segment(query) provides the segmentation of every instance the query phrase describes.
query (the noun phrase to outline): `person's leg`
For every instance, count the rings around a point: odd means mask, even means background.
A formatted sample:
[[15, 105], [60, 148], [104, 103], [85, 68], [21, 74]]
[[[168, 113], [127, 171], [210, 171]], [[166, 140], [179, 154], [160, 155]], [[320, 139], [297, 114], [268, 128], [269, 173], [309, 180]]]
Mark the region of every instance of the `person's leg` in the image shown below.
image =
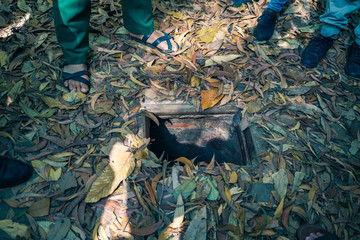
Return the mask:
[[345, 66], [345, 70], [346, 74], [352, 77], [356, 78], [360, 78], [360, 25], [358, 25], [355, 29], [355, 35], [356, 39], [355, 40], [349, 48], [348, 50], [347, 57], [347, 62]]
[[[163, 32], [156, 30], [154, 30], [153, 23], [152, 3], [151, 0], [122, 0], [123, 19], [125, 28], [129, 31], [130, 35], [131, 36], [138, 39], [142, 39], [145, 35], [150, 35], [146, 42], [148, 43], [152, 43], [156, 40], [164, 36]], [[169, 45], [167, 41], [163, 40], [157, 47], [158, 48], [165, 51], [169, 49]], [[177, 51], [177, 45], [173, 39], [169, 39], [171, 44], [172, 51]]]
[[273, 34], [278, 16], [278, 13], [282, 10], [283, 6], [287, 3], [288, 0], [271, 0], [268, 4], [267, 8], [258, 19], [258, 23], [253, 33], [256, 39], [261, 41], [270, 39]]
[[356, 39], [355, 38], [355, 42], [360, 46], [360, 23], [355, 29], [354, 31]]
[[[64, 67], [63, 71], [69, 73], [73, 73], [85, 70], [87, 70], [87, 58], [89, 47], [89, 25], [91, 9], [90, 0], [53, 0], [53, 8], [55, 28], [56, 33], [59, 44], [62, 48], [64, 60]], [[85, 93], [89, 90], [88, 86], [85, 84], [75, 80], [70, 79], [64, 82], [65, 86], [69, 87], [70, 90], [80, 91]], [[89, 79], [87, 74], [80, 75], [81, 78]]]
[[324, 23], [324, 24], [321, 30], [321, 35], [313, 38], [303, 52], [301, 57], [302, 59], [301, 63], [308, 67], [312, 68], [316, 67], [322, 58], [332, 45], [333, 41], [337, 36], [341, 29], [345, 28], [348, 22], [347, 15], [356, 10], [360, 8], [360, 1], [358, 0], [355, 1], [351, 0], [328, 0], [325, 14], [320, 17], [320, 21]]
[[285, 4], [286, 4], [288, 0], [271, 0], [268, 4], [268, 6], [267, 7], [272, 10], [278, 12], [280, 12]]
[[328, 0], [325, 14], [320, 16], [320, 21], [324, 24], [321, 30], [321, 35], [325, 37], [329, 37], [335, 39], [339, 33], [341, 29], [343, 29], [347, 26], [348, 22], [347, 15], [355, 11], [360, 8], [360, 0], [353, 1], [355, 0]]

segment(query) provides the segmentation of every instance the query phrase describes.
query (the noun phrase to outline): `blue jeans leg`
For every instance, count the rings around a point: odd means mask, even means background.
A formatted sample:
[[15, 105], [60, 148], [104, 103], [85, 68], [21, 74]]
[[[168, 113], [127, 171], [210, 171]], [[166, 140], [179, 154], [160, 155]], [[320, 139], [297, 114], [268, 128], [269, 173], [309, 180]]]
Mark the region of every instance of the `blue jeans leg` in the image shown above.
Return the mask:
[[279, 12], [281, 11], [283, 7], [287, 2], [289, 0], [271, 0], [268, 4], [268, 8], [274, 11]]
[[360, 46], [360, 23], [355, 29], [354, 33], [355, 31], [356, 40], [355, 40], [358, 45]]
[[[328, 0], [326, 10], [324, 14], [320, 16], [320, 21], [324, 24], [321, 30], [321, 35], [326, 37], [335, 38], [339, 34], [340, 30], [345, 28], [348, 24], [348, 20], [347, 15], [355, 11], [360, 8], [360, 0]], [[360, 30], [358, 26], [355, 30], [355, 34], [357, 38], [357, 44], [360, 40]]]

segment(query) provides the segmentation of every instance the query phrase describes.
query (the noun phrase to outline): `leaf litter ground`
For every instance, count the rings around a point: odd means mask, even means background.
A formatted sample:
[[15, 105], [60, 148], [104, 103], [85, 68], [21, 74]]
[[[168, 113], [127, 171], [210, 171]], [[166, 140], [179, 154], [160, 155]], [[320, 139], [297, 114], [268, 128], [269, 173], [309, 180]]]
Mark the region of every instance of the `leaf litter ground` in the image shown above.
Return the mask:
[[[324, 229], [337, 234], [342, 239], [356, 239], [359, 235], [359, 216], [360, 83], [344, 75], [343, 69], [346, 59], [346, 46], [350, 46], [353, 36], [353, 27], [360, 21], [358, 12], [350, 16], [350, 27], [341, 33], [334, 46], [316, 69], [307, 69], [299, 64], [299, 53], [319, 28], [318, 16], [324, 11], [325, 1], [298, 0], [288, 4], [281, 15], [273, 38], [266, 42], [256, 42], [251, 33], [267, 1], [262, 0], [236, 8], [226, 1], [154, 1], [155, 27], [171, 34], [181, 46], [181, 50], [169, 57], [129, 39], [122, 23], [121, 5], [117, 2], [104, 0], [92, 2], [90, 67], [92, 88], [88, 95], [66, 91], [59, 83], [62, 54], [57, 44], [52, 22], [51, 1], [2, 0], [0, 4], [0, 66], [0, 96], [1, 100], [0, 127], [1, 154], [7, 154], [27, 162], [35, 168], [34, 177], [24, 185], [2, 192], [0, 229], [2, 239], [21, 237], [28, 239], [180, 239], [294, 239], [295, 230], [304, 222], [317, 223]], [[216, 162], [194, 164], [188, 159], [158, 159], [148, 148], [150, 140], [137, 135], [141, 115], [156, 120], [153, 115], [140, 107], [140, 102], [146, 98], [156, 100], [182, 100], [193, 105], [199, 111], [232, 103], [241, 111], [243, 129], [255, 125], [263, 129], [267, 150], [258, 155], [248, 167]], [[262, 191], [271, 193], [266, 200], [259, 200]]]

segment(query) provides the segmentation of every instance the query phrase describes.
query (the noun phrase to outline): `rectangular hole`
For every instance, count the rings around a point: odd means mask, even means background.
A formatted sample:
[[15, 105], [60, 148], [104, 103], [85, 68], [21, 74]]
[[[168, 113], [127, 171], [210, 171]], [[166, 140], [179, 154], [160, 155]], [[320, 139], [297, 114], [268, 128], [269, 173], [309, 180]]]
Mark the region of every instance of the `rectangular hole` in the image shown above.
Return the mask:
[[179, 157], [185, 157], [189, 159], [196, 158], [195, 163], [203, 161], [210, 162], [214, 154], [216, 159], [219, 162], [233, 163], [239, 165], [245, 165], [249, 164], [251, 152], [251, 144], [249, 144], [250, 137], [248, 136], [250, 132], [245, 133], [240, 131], [238, 116], [233, 114], [218, 114], [216, 115], [188, 115], [180, 117], [176, 116], [166, 116], [166, 118], [159, 118], [160, 125], [158, 127], [154, 121], [148, 119], [146, 125], [145, 134], [151, 139], [150, 148], [159, 158], [165, 151], [164, 158], [172, 161]]

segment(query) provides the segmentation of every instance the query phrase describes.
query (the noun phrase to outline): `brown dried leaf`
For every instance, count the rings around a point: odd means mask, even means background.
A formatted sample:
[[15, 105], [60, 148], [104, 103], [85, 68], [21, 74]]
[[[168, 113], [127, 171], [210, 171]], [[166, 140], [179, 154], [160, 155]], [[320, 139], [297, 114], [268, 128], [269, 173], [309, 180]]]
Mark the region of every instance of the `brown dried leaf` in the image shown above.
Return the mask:
[[112, 194], [115, 189], [119, 186], [120, 182], [124, 180], [131, 174], [135, 167], [135, 160], [133, 154], [128, 147], [123, 145], [122, 143], [118, 142], [112, 148], [110, 154], [110, 162], [108, 166], [106, 166], [103, 172], [95, 181], [92, 185], [89, 192], [86, 197], [85, 202], [91, 203], [96, 202], [102, 198]]

